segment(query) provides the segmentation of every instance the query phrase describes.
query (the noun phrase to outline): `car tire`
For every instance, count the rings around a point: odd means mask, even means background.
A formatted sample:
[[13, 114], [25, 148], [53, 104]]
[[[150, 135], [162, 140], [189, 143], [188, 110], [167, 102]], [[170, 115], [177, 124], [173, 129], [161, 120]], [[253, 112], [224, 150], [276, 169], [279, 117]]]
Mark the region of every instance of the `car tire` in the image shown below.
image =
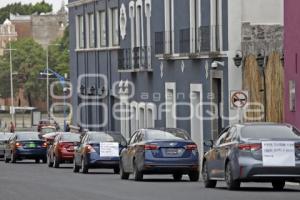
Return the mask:
[[88, 169], [89, 171], [87, 164], [86, 166], [86, 161], [83, 157], [81, 163], [81, 173], [86, 174], [88, 173]]
[[129, 178], [130, 174], [125, 172], [123, 166], [122, 162], [120, 162], [120, 176], [122, 180], [128, 180]]
[[48, 167], [51, 168], [52, 168], [54, 164], [53, 161], [52, 163], [49, 155], [47, 159]]
[[120, 172], [120, 167], [118, 167], [120, 166], [116, 167], [112, 170], [114, 170], [114, 174], [119, 174]]
[[206, 162], [204, 162], [202, 170], [202, 177], [205, 188], [215, 188], [217, 184], [217, 181], [215, 180], [211, 180], [209, 174], [208, 167]]
[[135, 161], [133, 163], [133, 176], [135, 181], [142, 181], [143, 179], [143, 173], [139, 170]]
[[16, 157], [14, 153], [11, 153], [11, 157], [10, 162], [12, 163], [16, 163]]
[[188, 175], [191, 182], [198, 182], [199, 181], [199, 177], [200, 177], [199, 171], [193, 171], [188, 174]]
[[53, 158], [53, 167], [55, 168], [59, 168], [60, 163], [59, 162], [59, 158], [58, 160], [57, 156], [54, 155]]
[[282, 191], [284, 189], [285, 185], [285, 181], [273, 181], [272, 184], [274, 190], [278, 191]]
[[47, 157], [44, 157], [42, 160], [43, 164], [46, 164], [47, 162]]
[[184, 176], [180, 173], [174, 173], [173, 176], [174, 181], [181, 181], [182, 180], [182, 176]]
[[74, 159], [73, 171], [74, 173], [78, 173], [80, 170], [80, 166], [77, 166], [75, 161]]
[[231, 164], [229, 161], [226, 165], [225, 172], [225, 181], [228, 189], [231, 190], [238, 190], [240, 187], [240, 181], [236, 180], [233, 179], [232, 168]]
[[35, 163], [38, 164], [40, 163], [40, 159], [35, 159]]

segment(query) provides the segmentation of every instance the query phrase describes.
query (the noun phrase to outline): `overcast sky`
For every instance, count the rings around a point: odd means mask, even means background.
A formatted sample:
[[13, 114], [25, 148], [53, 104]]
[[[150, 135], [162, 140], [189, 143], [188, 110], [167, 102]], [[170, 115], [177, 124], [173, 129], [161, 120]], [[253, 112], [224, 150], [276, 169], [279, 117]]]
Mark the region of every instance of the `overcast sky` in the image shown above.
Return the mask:
[[[0, 7], [2, 7], [6, 6], [6, 5], [11, 3], [20, 2], [24, 4], [27, 3], [34, 3], [43, 1], [41, 0], [0, 0]], [[56, 11], [60, 9], [62, 0], [46, 0], [44, 1], [53, 5], [54, 12], [55, 11]], [[65, 4], [69, 1], [65, 0], [64, 0]]]

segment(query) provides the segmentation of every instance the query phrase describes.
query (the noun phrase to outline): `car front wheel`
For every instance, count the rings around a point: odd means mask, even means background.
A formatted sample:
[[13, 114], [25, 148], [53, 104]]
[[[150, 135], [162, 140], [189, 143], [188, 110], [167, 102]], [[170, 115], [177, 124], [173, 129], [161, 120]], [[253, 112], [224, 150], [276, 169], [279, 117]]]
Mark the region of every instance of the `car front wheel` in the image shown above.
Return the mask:
[[182, 174], [178, 173], [174, 173], [176, 174], [173, 174], [173, 179], [176, 181], [181, 181], [182, 179]]
[[227, 186], [228, 189], [231, 190], [238, 190], [240, 187], [240, 182], [236, 180], [233, 179], [232, 169], [231, 164], [229, 161], [226, 165], [225, 174], [225, 179]]
[[195, 182], [199, 181], [199, 171], [193, 171], [188, 174], [188, 175], [191, 182]]

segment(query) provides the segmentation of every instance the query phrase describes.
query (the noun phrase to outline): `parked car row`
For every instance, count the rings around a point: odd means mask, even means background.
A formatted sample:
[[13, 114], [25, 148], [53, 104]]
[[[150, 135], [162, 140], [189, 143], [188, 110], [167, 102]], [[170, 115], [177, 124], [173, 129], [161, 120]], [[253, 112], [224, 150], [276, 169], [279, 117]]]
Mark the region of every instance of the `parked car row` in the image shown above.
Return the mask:
[[[145, 174], [171, 174], [176, 181], [182, 180], [183, 175], [188, 175], [191, 181], [198, 181], [201, 167], [204, 185], [207, 189], [216, 187], [218, 181], [225, 181], [229, 190], [239, 189], [242, 182], [271, 182], [275, 190], [283, 190], [286, 181], [295, 182], [300, 182], [300, 133], [293, 126], [282, 124], [258, 123], [232, 125], [224, 129], [216, 141], [208, 141], [204, 142], [207, 151], [203, 156], [199, 154], [197, 146], [191, 139], [188, 133], [180, 129], [141, 129], [134, 132], [128, 142], [119, 132], [87, 132], [83, 134], [59, 132], [47, 135], [54, 138], [45, 143], [45, 138], [40, 138], [39, 133], [25, 132], [19, 132], [12, 134], [0, 134], [0, 156], [4, 154], [5, 162], [15, 162], [21, 159], [33, 159], [38, 163], [41, 159], [44, 163], [48, 162], [48, 166], [57, 168], [64, 163], [73, 163], [73, 173], [88, 173], [90, 169], [101, 168], [112, 169], [115, 174], [120, 174], [120, 179], [129, 179], [131, 174], [136, 181], [142, 181]], [[202, 156], [201, 166], [199, 160]]]

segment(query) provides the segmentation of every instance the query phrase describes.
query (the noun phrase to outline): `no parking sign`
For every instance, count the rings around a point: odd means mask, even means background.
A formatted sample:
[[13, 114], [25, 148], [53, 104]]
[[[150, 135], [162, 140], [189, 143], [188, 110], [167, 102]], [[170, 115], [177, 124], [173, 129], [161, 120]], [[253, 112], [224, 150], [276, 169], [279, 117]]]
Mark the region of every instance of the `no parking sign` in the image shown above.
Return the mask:
[[231, 91], [230, 99], [231, 103], [231, 108], [234, 109], [240, 109], [244, 108], [247, 104], [249, 99], [249, 92], [247, 91]]

